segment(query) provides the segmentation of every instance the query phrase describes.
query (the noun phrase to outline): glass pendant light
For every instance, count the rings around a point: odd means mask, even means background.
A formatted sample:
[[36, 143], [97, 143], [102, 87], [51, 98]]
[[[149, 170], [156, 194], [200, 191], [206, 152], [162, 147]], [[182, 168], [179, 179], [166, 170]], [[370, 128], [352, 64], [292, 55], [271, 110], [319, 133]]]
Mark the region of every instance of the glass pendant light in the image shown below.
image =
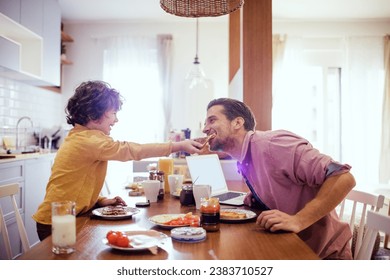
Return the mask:
[[202, 66], [200, 64], [198, 54], [199, 33], [199, 22], [197, 17], [196, 20], [196, 52], [193, 64], [185, 79], [189, 82], [189, 88], [192, 89], [196, 87], [201, 86], [207, 88], [207, 83], [205, 73], [203, 70]]
[[203, 137], [204, 135], [202, 131], [205, 118], [206, 111], [207, 105], [213, 98], [213, 84], [211, 80], [207, 78], [205, 74], [199, 61], [198, 53], [199, 33], [199, 22], [197, 17], [196, 22], [196, 52], [193, 64], [190, 70], [185, 78], [186, 86], [186, 98], [187, 104], [186, 115], [188, 119], [186, 122], [191, 131], [191, 138]]

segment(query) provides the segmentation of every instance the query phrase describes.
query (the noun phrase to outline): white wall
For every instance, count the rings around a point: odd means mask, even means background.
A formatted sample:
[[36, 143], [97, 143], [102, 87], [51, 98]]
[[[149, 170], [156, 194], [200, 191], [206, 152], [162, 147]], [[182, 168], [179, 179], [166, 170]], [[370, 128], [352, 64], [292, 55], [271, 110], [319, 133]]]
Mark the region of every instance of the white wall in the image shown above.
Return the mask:
[[[195, 19], [188, 19], [188, 21], [177, 23], [112, 23], [80, 24], [74, 23], [65, 25], [65, 31], [74, 38], [74, 43], [67, 45], [67, 57], [75, 64], [64, 67], [63, 93], [65, 97], [69, 98], [73, 93], [74, 88], [83, 81], [94, 79], [102, 79], [102, 59], [97, 50], [96, 43], [96, 38], [118, 35], [133, 35], [154, 36], [157, 34], [173, 34], [173, 40], [174, 55], [172, 71], [173, 71], [172, 87], [174, 94], [174, 100], [172, 116], [173, 124], [173, 128], [180, 129], [188, 127], [183, 116], [185, 113], [185, 92], [184, 79], [192, 64], [196, 52], [195, 45], [195, 34], [196, 23]], [[208, 79], [211, 79], [214, 85], [214, 97], [228, 96], [228, 20], [213, 22], [203, 22], [200, 18], [199, 25], [199, 58]]]

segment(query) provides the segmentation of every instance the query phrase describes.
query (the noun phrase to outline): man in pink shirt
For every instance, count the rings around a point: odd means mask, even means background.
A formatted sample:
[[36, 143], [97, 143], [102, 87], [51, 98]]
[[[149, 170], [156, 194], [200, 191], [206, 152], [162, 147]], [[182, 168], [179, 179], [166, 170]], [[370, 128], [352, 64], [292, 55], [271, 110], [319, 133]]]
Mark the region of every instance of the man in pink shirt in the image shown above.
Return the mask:
[[350, 166], [336, 162], [330, 157], [319, 152], [305, 139], [291, 132], [282, 130], [274, 131], [255, 131], [256, 122], [250, 108], [240, 101], [227, 98], [222, 98], [211, 101], [208, 105], [204, 133], [216, 135], [209, 142], [211, 151], [222, 151], [237, 159], [239, 170], [251, 191], [245, 199], [245, 203], [252, 207], [257, 207], [263, 210], [255, 222], [261, 227], [272, 232], [281, 231], [289, 231], [294, 232], [323, 259], [352, 259], [350, 244], [352, 234], [348, 225], [338, 219], [335, 208], [355, 185], [354, 177], [350, 172]]

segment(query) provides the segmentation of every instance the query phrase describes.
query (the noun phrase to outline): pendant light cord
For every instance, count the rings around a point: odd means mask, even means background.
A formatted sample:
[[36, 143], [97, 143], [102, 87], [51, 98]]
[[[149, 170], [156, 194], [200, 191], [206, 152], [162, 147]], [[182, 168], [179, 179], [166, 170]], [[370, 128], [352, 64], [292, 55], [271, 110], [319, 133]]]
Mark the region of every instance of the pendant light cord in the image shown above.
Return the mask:
[[199, 64], [198, 55], [198, 45], [199, 29], [199, 25], [198, 18], [196, 18], [196, 53], [195, 57], [194, 64]]

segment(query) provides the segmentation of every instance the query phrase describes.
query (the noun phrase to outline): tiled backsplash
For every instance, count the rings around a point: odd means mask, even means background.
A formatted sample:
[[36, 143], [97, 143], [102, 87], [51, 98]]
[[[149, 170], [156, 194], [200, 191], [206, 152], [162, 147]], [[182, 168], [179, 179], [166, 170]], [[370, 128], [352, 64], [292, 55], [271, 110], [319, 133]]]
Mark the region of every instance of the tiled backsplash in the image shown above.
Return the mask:
[[[30, 129], [31, 124], [25, 120], [20, 123], [20, 127], [27, 129], [30, 134], [36, 130], [49, 131], [54, 131], [58, 128], [66, 124], [64, 110], [64, 105], [61, 94], [55, 92], [2, 77], [0, 77], [0, 138], [1, 140], [5, 133], [14, 135], [17, 122], [21, 117], [26, 116], [32, 120], [34, 129]], [[33, 141], [34, 139], [31, 134], [29, 138]]]

